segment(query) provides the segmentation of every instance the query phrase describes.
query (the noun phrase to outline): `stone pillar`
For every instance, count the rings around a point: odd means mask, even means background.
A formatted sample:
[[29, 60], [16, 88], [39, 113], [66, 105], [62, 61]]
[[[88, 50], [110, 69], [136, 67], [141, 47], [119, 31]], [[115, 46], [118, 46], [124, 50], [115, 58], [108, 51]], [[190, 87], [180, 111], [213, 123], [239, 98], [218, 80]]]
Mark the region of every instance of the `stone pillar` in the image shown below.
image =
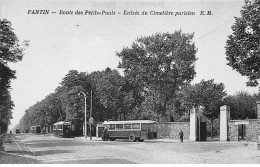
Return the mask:
[[198, 109], [193, 107], [191, 111], [190, 112], [190, 137], [189, 135], [190, 141], [196, 141], [196, 137], [197, 133], [196, 135], [197, 123], [197, 115], [199, 114], [199, 110]]
[[224, 105], [225, 106], [220, 107], [220, 141], [227, 141], [228, 139], [228, 121], [230, 117], [230, 110], [228, 106]]
[[258, 143], [260, 143], [260, 101], [258, 101], [257, 103], [256, 101], [257, 107], [258, 118], [256, 119], [258, 119], [258, 123], [257, 136]]

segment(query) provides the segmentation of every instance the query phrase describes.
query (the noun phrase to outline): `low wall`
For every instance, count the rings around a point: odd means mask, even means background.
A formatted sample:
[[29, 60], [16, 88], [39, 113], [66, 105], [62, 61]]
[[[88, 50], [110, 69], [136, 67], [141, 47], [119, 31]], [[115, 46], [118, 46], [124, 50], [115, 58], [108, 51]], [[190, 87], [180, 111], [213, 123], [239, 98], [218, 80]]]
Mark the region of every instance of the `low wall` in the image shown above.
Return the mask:
[[189, 139], [190, 131], [190, 126], [189, 122], [158, 122], [151, 127], [151, 131], [156, 132], [157, 132], [157, 137], [158, 139], [163, 138], [175, 139], [179, 139], [179, 134], [180, 130], [182, 130], [184, 134], [184, 140], [188, 140]]
[[238, 141], [238, 123], [243, 121], [244, 122], [248, 121], [248, 124], [245, 124], [246, 129], [245, 132], [245, 140], [247, 141], [251, 141], [256, 142], [257, 140], [257, 134], [258, 124], [258, 120], [256, 119], [249, 119], [247, 120], [229, 120], [228, 123], [228, 137], [230, 141]]

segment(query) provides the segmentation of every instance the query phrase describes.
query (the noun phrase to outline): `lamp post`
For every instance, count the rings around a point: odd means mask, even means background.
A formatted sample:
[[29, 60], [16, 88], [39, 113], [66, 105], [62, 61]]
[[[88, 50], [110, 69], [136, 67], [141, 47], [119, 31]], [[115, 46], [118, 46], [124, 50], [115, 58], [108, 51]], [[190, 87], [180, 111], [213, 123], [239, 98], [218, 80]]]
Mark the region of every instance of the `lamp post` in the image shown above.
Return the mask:
[[82, 93], [84, 97], [85, 101], [85, 138], [87, 138], [87, 130], [86, 125], [87, 121], [86, 110], [87, 105], [86, 107], [86, 94], [82, 91], [80, 91], [79, 96], [81, 92]]
[[93, 122], [92, 113], [92, 88], [91, 90], [91, 98], [90, 111], [90, 120], [91, 118], [90, 125], [90, 140], [92, 140], [92, 120]]
[[[92, 120], [93, 122], [92, 113], [92, 88], [91, 90], [91, 97], [90, 112], [90, 121], [91, 119], [90, 124], [90, 140], [92, 140]], [[83, 91], [80, 91], [79, 96], [81, 92], [84, 96], [85, 100], [85, 138], [87, 138], [87, 125], [86, 127], [87, 123], [86, 108], [87, 108], [86, 99], [87, 96], [86, 95]]]

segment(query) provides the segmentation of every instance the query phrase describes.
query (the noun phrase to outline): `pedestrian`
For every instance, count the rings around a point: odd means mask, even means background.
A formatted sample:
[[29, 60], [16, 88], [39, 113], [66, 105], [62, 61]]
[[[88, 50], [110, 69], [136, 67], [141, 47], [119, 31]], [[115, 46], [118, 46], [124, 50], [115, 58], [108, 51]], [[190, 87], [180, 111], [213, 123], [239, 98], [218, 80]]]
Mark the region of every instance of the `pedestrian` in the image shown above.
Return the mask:
[[107, 139], [107, 137], [108, 133], [107, 135], [108, 131], [108, 127], [106, 125], [103, 131], [103, 140], [106, 141]]
[[180, 139], [181, 144], [183, 142], [183, 138], [184, 134], [182, 130], [181, 129], [179, 133]]

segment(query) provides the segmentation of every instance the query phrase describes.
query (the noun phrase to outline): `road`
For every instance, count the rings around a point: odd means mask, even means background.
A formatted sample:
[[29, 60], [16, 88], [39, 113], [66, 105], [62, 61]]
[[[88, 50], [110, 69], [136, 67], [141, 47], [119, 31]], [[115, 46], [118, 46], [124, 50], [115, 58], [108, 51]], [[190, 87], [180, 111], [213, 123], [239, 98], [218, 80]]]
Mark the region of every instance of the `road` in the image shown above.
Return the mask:
[[[103, 141], [99, 138], [93, 137], [93, 140], [87, 139], [83, 137], [69, 138], [58, 138], [48, 134], [44, 135], [28, 134], [16, 134], [15, 137], [20, 146], [24, 151], [24, 156], [32, 163], [55, 164], [201, 164], [232, 163], [230, 164], [238, 163], [243, 164], [254, 163], [252, 164], [260, 163], [260, 151], [257, 152], [256, 143], [221, 142], [192, 142], [184, 141], [184, 143], [179, 143], [178, 141], [167, 139], [161, 139], [147, 140], [143, 142], [130, 142], [127, 140]], [[6, 142], [5, 145], [5, 153], [12, 154], [12, 148], [10, 143]], [[23, 155], [17, 155], [20, 157]]]

